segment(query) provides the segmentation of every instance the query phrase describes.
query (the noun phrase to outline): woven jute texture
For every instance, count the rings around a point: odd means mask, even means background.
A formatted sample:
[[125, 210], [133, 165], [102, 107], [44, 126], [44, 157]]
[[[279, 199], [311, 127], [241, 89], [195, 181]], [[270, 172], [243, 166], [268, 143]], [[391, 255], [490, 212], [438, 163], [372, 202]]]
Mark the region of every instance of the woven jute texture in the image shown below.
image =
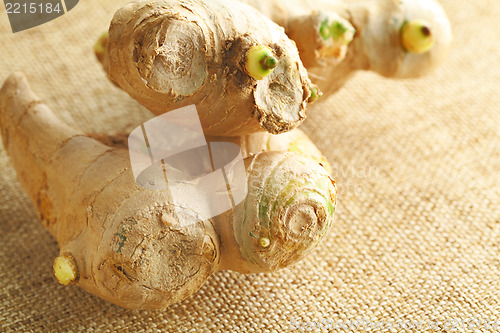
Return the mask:
[[[58, 251], [57, 244], [37, 219], [33, 206], [20, 186], [8, 157], [0, 145], [0, 332], [285, 332], [299, 327], [316, 331], [367, 330], [379, 331], [381, 323], [395, 331], [424, 331], [456, 328], [460, 331], [495, 331], [495, 319], [500, 327], [500, 64], [500, 23], [500, 3], [496, 0], [464, 1], [442, 0], [454, 28], [454, 44], [446, 63], [434, 73], [422, 79], [403, 81], [388, 80], [371, 73], [359, 73], [337, 94], [312, 111], [302, 127], [331, 161], [340, 192], [334, 228], [315, 251], [300, 263], [276, 273], [246, 275], [230, 272], [216, 273], [195, 295], [163, 311], [133, 311], [122, 309], [72, 286], [60, 286], [52, 275], [52, 262]], [[37, 28], [14, 34], [10, 31], [4, 7], [0, 7], [0, 81], [4, 81], [12, 71], [19, 70], [26, 74], [34, 91], [66, 122], [89, 132], [114, 132], [134, 127], [152, 116], [124, 93], [108, 82], [92, 53], [93, 41], [106, 29], [114, 12], [123, 2], [119, 0], [81, 0], [77, 7], [64, 16]]]

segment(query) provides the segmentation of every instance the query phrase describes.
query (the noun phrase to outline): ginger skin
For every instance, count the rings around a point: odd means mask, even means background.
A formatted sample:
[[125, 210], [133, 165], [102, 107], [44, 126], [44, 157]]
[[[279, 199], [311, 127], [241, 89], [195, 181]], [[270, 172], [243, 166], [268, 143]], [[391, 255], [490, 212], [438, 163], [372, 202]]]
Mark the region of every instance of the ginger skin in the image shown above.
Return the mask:
[[199, 221], [197, 212], [185, 207], [175, 207], [169, 200], [169, 190], [151, 190], [137, 186], [134, 179], [127, 150], [110, 147], [62, 123], [39, 98], [32, 93], [24, 76], [18, 73], [10, 76], [0, 91], [0, 128], [4, 145], [12, 161], [20, 182], [32, 200], [43, 224], [56, 239], [60, 248], [60, 256], [54, 261], [54, 270], [58, 281], [64, 284], [72, 283], [104, 299], [126, 308], [156, 309], [164, 308], [189, 296], [201, 287], [208, 277], [217, 270], [228, 269], [244, 272], [269, 272], [295, 263], [316, 246], [332, 224], [336, 192], [335, 185], [324, 169], [315, 162], [292, 153], [264, 152], [245, 159], [249, 191], [246, 199], [218, 217]]

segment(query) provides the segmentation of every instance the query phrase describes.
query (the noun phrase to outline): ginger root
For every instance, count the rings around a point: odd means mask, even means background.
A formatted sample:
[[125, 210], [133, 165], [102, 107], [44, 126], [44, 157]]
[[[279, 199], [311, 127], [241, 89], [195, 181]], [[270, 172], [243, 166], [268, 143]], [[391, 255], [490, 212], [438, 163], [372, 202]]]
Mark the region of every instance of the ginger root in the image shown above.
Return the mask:
[[[193, 294], [216, 271], [226, 269], [247, 273], [270, 272], [296, 263], [316, 246], [331, 226], [335, 209], [336, 188], [327, 171], [330, 167], [325, 158], [303, 132], [294, 129], [304, 120], [306, 106], [324, 92], [333, 93], [357, 70], [372, 70], [387, 77], [416, 77], [432, 69], [443, 60], [451, 39], [450, 27], [442, 8], [433, 0], [361, 0], [271, 1], [245, 0], [261, 11], [236, 1], [220, 0], [138, 0], [119, 9], [111, 23], [108, 35], [102, 35], [93, 49], [112, 81], [156, 115], [195, 104], [207, 141], [227, 141], [239, 144], [243, 155], [248, 194], [226, 211], [214, 217], [205, 216], [199, 207], [177, 204], [168, 187], [156, 189], [140, 187], [136, 182], [127, 149], [114, 147], [124, 142], [102, 134], [93, 137], [65, 125], [33, 94], [22, 74], [12, 74], [0, 91], [0, 128], [4, 145], [12, 160], [20, 181], [30, 196], [44, 225], [58, 241], [60, 252], [53, 265], [55, 277], [62, 285], [73, 284], [122, 307], [149, 309], [164, 308]], [[163, 174], [187, 174], [182, 168], [164, 162]], [[147, 178], [153, 185], [166, 179], [160, 178]]]
[[248, 181], [248, 194], [244, 200], [223, 214], [213, 218], [201, 219], [196, 211], [187, 207], [176, 207], [170, 200], [168, 190], [152, 190], [139, 187], [135, 182], [127, 150], [110, 147], [62, 123], [39, 98], [32, 93], [23, 74], [12, 74], [0, 90], [0, 128], [4, 145], [17, 172], [18, 178], [32, 200], [44, 225], [56, 239], [60, 248], [60, 256], [54, 261], [54, 273], [61, 284], [72, 283], [100, 297], [123, 307], [149, 309], [164, 308], [189, 296], [199, 289], [210, 275], [221, 268], [245, 272], [269, 272], [295, 263], [316, 246], [332, 224], [335, 204], [336, 189], [333, 181], [320, 165], [309, 159], [288, 152], [263, 152], [244, 159]]
[[[253, 8], [237, 1], [215, 0], [198, 1], [194, 0], [169, 1], [165, 0], [141, 0], [125, 6], [117, 11], [109, 27], [108, 58], [103, 55], [101, 47], [96, 52], [112, 80], [135, 99], [157, 115], [188, 105], [195, 104], [205, 133], [209, 135], [228, 136], [244, 135], [260, 131], [266, 131], [276, 134], [288, 131], [299, 125], [305, 118], [305, 111], [311, 92], [311, 84], [294, 43], [285, 35], [284, 30]], [[105, 40], [96, 44], [104, 47]]]

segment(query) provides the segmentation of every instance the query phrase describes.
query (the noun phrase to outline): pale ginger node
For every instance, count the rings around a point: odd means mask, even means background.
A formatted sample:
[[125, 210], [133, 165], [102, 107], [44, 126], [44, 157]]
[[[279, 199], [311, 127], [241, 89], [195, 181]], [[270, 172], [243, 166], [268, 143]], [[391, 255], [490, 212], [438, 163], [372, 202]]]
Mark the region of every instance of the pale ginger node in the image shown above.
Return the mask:
[[58, 282], [63, 285], [66, 285], [77, 282], [79, 276], [78, 273], [78, 268], [76, 264], [75, 259], [69, 254], [64, 254], [66, 255], [61, 255], [55, 258], [53, 266], [54, 274]]

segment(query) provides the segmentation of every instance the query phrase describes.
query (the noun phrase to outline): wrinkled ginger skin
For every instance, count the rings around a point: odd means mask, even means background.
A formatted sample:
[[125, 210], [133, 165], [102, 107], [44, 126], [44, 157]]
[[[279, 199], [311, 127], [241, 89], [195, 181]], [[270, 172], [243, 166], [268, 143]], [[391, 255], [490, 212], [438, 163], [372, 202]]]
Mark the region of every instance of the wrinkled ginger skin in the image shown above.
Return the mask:
[[[419, 77], [430, 72], [442, 63], [447, 54], [451, 43], [452, 35], [449, 21], [441, 5], [435, 0], [318, 0], [306, 2], [299, 0], [278, 0], [274, 1], [242, 0], [256, 8], [275, 22], [284, 27], [290, 38], [296, 42], [300, 54], [304, 53], [304, 49], [310, 47], [310, 42], [302, 35], [294, 35], [292, 28], [296, 22], [319, 11], [335, 13], [348, 20], [357, 30], [353, 40], [349, 45], [345, 58], [337, 64], [320, 65], [304, 61], [312, 82], [317, 85], [326, 96], [340, 89], [356, 70], [370, 70], [388, 78], [406, 78]], [[435, 44], [430, 51], [420, 54], [409, 53], [401, 46], [400, 30], [404, 22], [419, 19], [429, 22], [432, 33], [435, 39]]]
[[[304, 120], [307, 101], [310, 95], [310, 82], [295, 45], [286, 35], [283, 29], [250, 6], [235, 1], [211, 0], [146, 1], [142, 0], [126, 5], [117, 11], [110, 25], [108, 50], [109, 56], [109, 74], [112, 80], [135, 99], [157, 115], [188, 105], [195, 104], [205, 133], [209, 135], [234, 136], [266, 131], [276, 134], [284, 132], [296, 127]], [[268, 46], [277, 60], [277, 64], [271, 73], [261, 80], [254, 79], [245, 71], [246, 52], [256, 45]]]
[[[174, 207], [168, 190], [151, 190], [137, 186], [133, 176], [127, 150], [110, 147], [62, 123], [40, 99], [32, 93], [24, 75], [17, 73], [10, 76], [0, 91], [0, 128], [4, 145], [11, 159], [19, 180], [32, 200], [42, 222], [59, 243], [60, 255], [53, 266], [59, 283], [73, 283], [87, 291], [120, 306], [135, 309], [160, 309], [182, 300], [197, 291], [211, 274], [220, 269], [228, 269], [245, 272], [258, 272], [271, 271], [293, 264], [317, 245], [332, 223], [336, 192], [335, 185], [324, 169], [311, 160], [292, 153], [264, 152], [245, 159], [249, 193], [245, 199], [230, 211], [210, 219], [200, 220], [200, 214], [187, 207]], [[268, 233], [256, 240], [253, 232], [258, 225], [267, 226]]]

